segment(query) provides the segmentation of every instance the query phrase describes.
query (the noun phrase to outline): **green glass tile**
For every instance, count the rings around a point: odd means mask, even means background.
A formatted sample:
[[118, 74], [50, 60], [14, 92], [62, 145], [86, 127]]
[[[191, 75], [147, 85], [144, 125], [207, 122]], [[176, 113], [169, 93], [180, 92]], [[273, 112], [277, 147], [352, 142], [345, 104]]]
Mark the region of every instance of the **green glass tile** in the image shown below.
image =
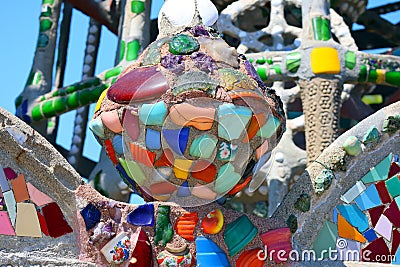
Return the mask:
[[331, 39], [331, 34], [330, 21], [327, 19], [322, 19], [322, 26], [321, 28], [322, 40], [327, 41], [327, 40]]
[[32, 110], [31, 112], [31, 116], [34, 121], [38, 121], [42, 119], [43, 117], [43, 115], [41, 113], [41, 109], [40, 105], [36, 105]]
[[366, 65], [361, 65], [360, 68], [359, 76], [358, 80], [359, 82], [363, 82], [366, 81], [367, 77], [367, 69]]
[[132, 1], [131, 4], [131, 12], [137, 14], [141, 13], [145, 10], [145, 6], [144, 2], [140, 1]]
[[40, 21], [40, 32], [44, 32], [50, 29], [53, 23], [52, 22], [50, 19], [44, 19]]
[[394, 198], [400, 195], [400, 180], [397, 175], [396, 175], [385, 181], [385, 183], [386, 187], [390, 195]]
[[321, 40], [323, 39], [322, 28], [322, 18], [320, 17], [314, 17], [316, 18], [312, 18], [312, 26], [313, 30], [314, 40]]
[[45, 10], [42, 9], [41, 15], [39, 16], [44, 17], [51, 17], [52, 13], [52, 11], [50, 7], [49, 6], [45, 6], [44, 8]]
[[254, 60], [253, 58], [249, 58], [248, 60], [251, 64], [252, 62], [253, 64]]
[[119, 50], [120, 48], [119, 55], [119, 60], [122, 61], [124, 57], [125, 51], [125, 41], [121, 40], [120, 46]]
[[393, 85], [398, 86], [400, 87], [400, 71], [389, 71], [391, 72], [386, 72], [386, 82]]
[[263, 81], [266, 81], [268, 78], [267, 74], [266, 69], [265, 67], [258, 67], [257, 70], [257, 72], [260, 77]]
[[79, 93], [75, 92], [73, 93], [67, 97], [67, 106], [71, 109], [77, 108], [79, 105], [79, 101], [78, 94]]
[[347, 51], [345, 54], [345, 66], [349, 69], [353, 69], [356, 63], [356, 54], [352, 51]]
[[141, 46], [138, 40], [133, 40], [127, 44], [127, 50], [126, 59], [127, 61], [131, 61], [137, 59], [139, 52]]
[[77, 86], [71, 85], [72, 86], [68, 86], [65, 90], [67, 94], [69, 94], [77, 90]]
[[60, 98], [55, 99], [53, 103], [54, 108], [55, 112], [59, 114], [60, 113], [61, 113], [67, 110], [66, 102], [65, 98], [60, 97]]
[[263, 64], [267, 61], [266, 60], [265, 58], [260, 58], [256, 60], [256, 63], [259, 64]]
[[273, 62], [272, 58], [268, 58], [267, 61], [267, 62], [269, 65], [273, 64]]
[[314, 241], [312, 250], [314, 251], [317, 258], [323, 257], [324, 258], [328, 258], [329, 255], [326, 251], [322, 256], [322, 251], [324, 250], [328, 251], [330, 250], [334, 250], [336, 247], [336, 241], [338, 237], [338, 230], [337, 225], [329, 221], [325, 221], [322, 227]]
[[376, 82], [376, 81], [378, 77], [377, 71], [375, 70], [370, 70], [369, 73], [368, 78], [368, 82]]
[[286, 58], [286, 67], [289, 72], [294, 73], [299, 69], [301, 61], [301, 53], [299, 52], [295, 52], [288, 54]]
[[48, 118], [52, 117], [56, 115], [55, 111], [53, 107], [53, 101], [51, 100], [49, 101], [47, 101], [42, 104], [42, 110], [44, 117]]
[[55, 97], [59, 96], [60, 95], [60, 91], [59, 90], [55, 90], [54, 92], [53, 90], [52, 96]]
[[361, 180], [365, 183], [370, 183], [378, 181], [385, 180], [388, 178], [388, 173], [392, 159], [393, 155], [391, 152], [387, 157], [374, 167], [370, 169], [370, 170]]
[[116, 76], [120, 74], [122, 70], [122, 67], [117, 67], [115, 68], [114, 68], [106, 72], [105, 76], [105, 80], [109, 79], [110, 78]]
[[282, 75], [280, 74], [282, 74], [281, 71], [280, 65], [274, 65], [270, 67], [272, 68], [271, 69], [275, 70], [276, 74]]
[[42, 4], [46, 4], [53, 5], [54, 4], [54, 0], [43, 0]]
[[92, 93], [88, 90], [82, 90], [84, 91], [80, 91], [78, 95], [79, 101], [81, 105], [85, 105], [89, 104], [92, 100], [93, 96], [92, 98]]
[[146, 180], [147, 180], [146, 176], [141, 168], [139, 164], [133, 161], [122, 159], [124, 158], [120, 158], [118, 159], [124, 169], [131, 178], [139, 185], [143, 185]]

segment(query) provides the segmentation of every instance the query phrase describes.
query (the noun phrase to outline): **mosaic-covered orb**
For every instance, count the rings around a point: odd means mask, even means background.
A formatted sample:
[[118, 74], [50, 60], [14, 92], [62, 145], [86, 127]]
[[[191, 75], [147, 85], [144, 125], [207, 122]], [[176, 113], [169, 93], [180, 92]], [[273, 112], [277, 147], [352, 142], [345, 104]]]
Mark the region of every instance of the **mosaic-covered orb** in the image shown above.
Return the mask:
[[183, 206], [201, 205], [218, 199], [227, 194], [232, 195], [245, 188], [251, 180], [252, 173], [265, 163], [279, 140], [285, 128], [285, 119], [281, 103], [274, 91], [265, 87], [251, 64], [224, 41], [213, 29], [202, 26], [195, 26], [172, 36], [168, 36], [155, 41], [143, 52], [135, 64], [127, 69], [100, 99], [99, 103], [90, 127], [106, 150], [110, 158], [125, 181], [147, 200], [173, 201]]

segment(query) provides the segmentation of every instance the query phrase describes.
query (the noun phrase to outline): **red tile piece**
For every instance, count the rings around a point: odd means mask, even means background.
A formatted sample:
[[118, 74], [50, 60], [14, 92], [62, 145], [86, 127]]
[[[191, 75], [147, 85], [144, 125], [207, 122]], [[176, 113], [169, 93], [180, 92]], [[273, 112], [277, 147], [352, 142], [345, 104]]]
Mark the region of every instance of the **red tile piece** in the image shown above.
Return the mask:
[[48, 232], [50, 237], [56, 238], [72, 232], [73, 232], [72, 228], [69, 226], [60, 208], [57, 204], [57, 203], [54, 202], [42, 207], [42, 214], [45, 220], [47, 226]]
[[209, 183], [211, 183], [214, 179], [217, 173], [215, 165], [210, 162], [206, 160], [197, 160], [194, 165], [193, 165], [191, 174], [193, 178], [203, 181], [208, 184]]
[[130, 143], [130, 147], [131, 153], [133, 157], [134, 161], [139, 162], [145, 165], [145, 166], [152, 167], [156, 157], [156, 154], [145, 149], [133, 143]]
[[400, 174], [400, 167], [396, 162], [392, 162], [391, 165], [389, 172], [388, 177], [392, 177], [397, 174]]
[[371, 220], [372, 224], [372, 226], [376, 227], [375, 226], [378, 221], [380, 217], [383, 213], [385, 209], [385, 205], [381, 205], [368, 210]]
[[140, 134], [139, 125], [139, 119], [138, 115], [136, 115], [132, 114], [132, 111], [128, 109], [125, 109], [123, 113], [123, 127], [128, 135], [132, 140], [132, 141], [136, 141], [138, 138]]
[[364, 262], [373, 262], [390, 263], [391, 261], [390, 253], [389, 249], [386, 244], [383, 237], [380, 237], [369, 244], [364, 248], [363, 248], [361, 252], [362, 258], [361, 260]]
[[[280, 253], [279, 253], [282, 258], [287, 258], [289, 253], [292, 249], [291, 238], [290, 228], [285, 227], [287, 228], [280, 228], [273, 230], [267, 232], [260, 235], [260, 237], [264, 245], [267, 246], [269, 252], [273, 250], [278, 251], [282, 250], [286, 252], [284, 254]], [[274, 253], [273, 256], [273, 260], [277, 263], [281, 263], [280, 257], [278, 257], [278, 253]]]
[[251, 180], [252, 178], [251, 174], [250, 176], [248, 176], [244, 182], [239, 184], [239, 183], [234, 186], [228, 193], [228, 195], [234, 195], [240, 191], [242, 191], [247, 185]]
[[170, 167], [174, 164], [171, 164], [174, 162], [174, 158], [173, 154], [170, 149], [168, 149], [168, 148], [164, 150], [163, 153], [159, 159], [155, 162], [154, 166], [157, 167]]
[[395, 200], [393, 200], [389, 206], [384, 212], [383, 214], [392, 222], [395, 227], [400, 227], [400, 211]]
[[381, 199], [383, 204], [387, 203], [390, 203], [391, 201], [391, 199], [386, 187], [385, 182], [386, 181], [381, 181], [375, 184], [376, 188]]
[[150, 190], [153, 195], [164, 195], [171, 194], [175, 191], [177, 190], [177, 186], [169, 182], [158, 182], [160, 183], [155, 183], [150, 185]]
[[394, 255], [395, 255], [398, 248], [400, 244], [400, 231], [396, 229], [393, 229], [392, 239], [392, 243], [391, 254]]
[[109, 157], [113, 163], [115, 165], [119, 164], [118, 163], [112, 143], [110, 139], [108, 139], [104, 141], [105, 148]]
[[42, 233], [47, 236], [49, 236], [49, 234], [45, 218], [44, 217], [40, 212], [37, 212], [38, 217]]

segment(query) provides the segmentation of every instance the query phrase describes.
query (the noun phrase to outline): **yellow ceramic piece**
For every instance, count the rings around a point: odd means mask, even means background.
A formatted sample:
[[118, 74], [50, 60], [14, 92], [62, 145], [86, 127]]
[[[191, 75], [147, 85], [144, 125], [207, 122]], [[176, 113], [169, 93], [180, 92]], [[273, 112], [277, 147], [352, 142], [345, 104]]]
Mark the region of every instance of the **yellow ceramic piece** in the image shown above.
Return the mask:
[[174, 170], [173, 168], [176, 178], [187, 180], [189, 172], [191, 166], [193, 162], [192, 160], [176, 159], [174, 163]]
[[386, 71], [382, 69], [378, 69], [376, 70], [377, 74], [377, 78], [376, 82], [379, 84], [384, 83], [385, 81], [385, 77]]
[[104, 90], [101, 94], [99, 98], [95, 107], [95, 108], [94, 112], [96, 112], [100, 109], [101, 105], [101, 104], [107, 93], [108, 89], [106, 90]]
[[318, 74], [338, 74], [340, 71], [340, 62], [338, 52], [336, 49], [329, 47], [317, 47], [319, 48], [314, 48], [311, 52], [310, 58], [311, 62], [311, 68], [313, 73]]

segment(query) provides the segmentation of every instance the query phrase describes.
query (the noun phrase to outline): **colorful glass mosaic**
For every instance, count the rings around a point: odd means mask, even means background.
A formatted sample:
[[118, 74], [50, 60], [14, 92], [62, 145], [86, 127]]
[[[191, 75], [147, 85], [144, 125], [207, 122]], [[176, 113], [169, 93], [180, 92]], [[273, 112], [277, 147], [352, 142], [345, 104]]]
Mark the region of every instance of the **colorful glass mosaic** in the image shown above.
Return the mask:
[[[326, 221], [323, 227], [318, 234], [314, 242], [314, 250], [319, 251], [340, 246], [342, 250], [354, 250], [353, 252], [361, 256], [352, 260], [357, 260], [399, 264], [395, 260], [395, 255], [399, 254], [400, 235], [397, 229], [400, 225], [400, 172], [399, 163], [394, 160], [399, 157], [391, 153], [386, 157], [373, 167], [340, 197], [343, 202], [334, 208], [334, 223]], [[342, 245], [346, 243], [346, 247]]]
[[23, 174], [18, 175], [10, 168], [2, 168], [0, 165], [0, 185], [1, 189], [0, 202], [0, 235], [6, 235], [42, 238], [43, 234], [50, 237], [55, 238], [74, 232], [65, 218], [59, 206], [50, 197], [39, 190], [29, 182], [27, 183]]

